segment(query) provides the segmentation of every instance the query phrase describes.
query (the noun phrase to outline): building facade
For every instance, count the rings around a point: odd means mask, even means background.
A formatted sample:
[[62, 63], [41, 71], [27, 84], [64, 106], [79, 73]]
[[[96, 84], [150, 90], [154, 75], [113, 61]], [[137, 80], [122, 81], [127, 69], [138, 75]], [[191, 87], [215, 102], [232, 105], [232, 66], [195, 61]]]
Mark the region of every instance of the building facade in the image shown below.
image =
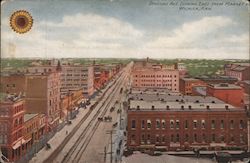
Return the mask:
[[248, 63], [234, 63], [230, 64], [226, 64], [224, 67], [224, 71], [226, 76], [228, 76], [236, 78], [241, 81], [246, 80], [250, 80], [250, 64]]
[[240, 149], [244, 150], [247, 149], [247, 117], [244, 109], [235, 108], [226, 104], [206, 104], [204, 106], [188, 104], [170, 103], [163, 103], [160, 101], [155, 102], [135, 101], [130, 101], [128, 112], [128, 137], [127, 135], [128, 148], [133, 150], [158, 149], [170, 151], [175, 150], [191, 150], [195, 148], [211, 150], [228, 149]]
[[243, 89], [239, 86], [232, 84], [220, 83], [222, 84], [209, 84], [207, 87], [207, 95], [215, 97], [223, 101], [232, 105], [240, 107], [240, 106], [244, 106], [244, 93]]
[[72, 65], [71, 65], [62, 65], [61, 84], [61, 97], [67, 95], [68, 91], [71, 90], [77, 90], [80, 88], [84, 89], [83, 90], [83, 94], [85, 98], [89, 98], [94, 92], [94, 71], [93, 66]]
[[141, 62], [135, 62], [132, 71], [132, 87], [137, 88], [163, 88], [176, 92], [180, 91], [179, 90], [179, 71], [175, 69], [169, 69], [160, 64], [154, 64], [147, 61], [143, 61]]
[[25, 107], [25, 101], [22, 99], [16, 96], [10, 96], [5, 99], [1, 100], [0, 105], [0, 147], [3, 154], [10, 161], [15, 161], [21, 158], [23, 154], [23, 152], [22, 147], [27, 144], [24, 143], [26, 143], [24, 139], [23, 138], [23, 130]]
[[32, 74], [26, 75], [27, 80], [26, 97], [25, 96], [26, 103], [27, 113], [39, 113], [47, 115], [48, 131], [49, 131], [54, 128], [59, 124], [60, 114], [60, 85], [61, 87], [60, 80], [60, 73], [54, 72], [50, 72], [52, 73], [40, 74]]
[[206, 85], [207, 84], [202, 81], [198, 79], [192, 78], [181, 78], [180, 81], [180, 92], [185, 95], [192, 95], [192, 93], [193, 87], [197, 87], [206, 86]]

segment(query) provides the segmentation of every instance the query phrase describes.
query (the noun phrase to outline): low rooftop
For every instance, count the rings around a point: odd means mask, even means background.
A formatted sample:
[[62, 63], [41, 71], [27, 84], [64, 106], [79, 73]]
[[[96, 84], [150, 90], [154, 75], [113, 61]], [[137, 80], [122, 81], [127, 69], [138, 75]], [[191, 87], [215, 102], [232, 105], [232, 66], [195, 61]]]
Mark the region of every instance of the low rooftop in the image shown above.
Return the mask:
[[212, 103], [223, 104], [224, 102], [214, 97], [210, 96], [192, 96], [184, 95], [178, 94], [180, 95], [174, 95], [174, 93], [164, 94], [156, 94], [138, 93], [132, 93], [134, 94], [129, 94], [129, 99], [132, 100], [150, 101], [159, 101], [174, 102], [189, 103], [187, 102], [198, 103]]
[[131, 92], [133, 94], [153, 94], [151, 95], [161, 94], [176, 95], [181, 95], [181, 93], [173, 92], [167, 89], [157, 88], [133, 88]]
[[10, 94], [2, 93], [1, 91], [0, 96], [0, 102], [16, 102], [21, 100], [23, 96], [21, 93], [20, 95], [14, 94]]
[[221, 103], [198, 103], [188, 102], [184, 103], [174, 102], [152, 101], [147, 101], [134, 100], [130, 101], [130, 110], [134, 111], [138, 110], [147, 111], [188, 111], [236, 111], [243, 110], [245, 109], [236, 108], [233, 106], [229, 104]]
[[181, 80], [188, 81], [199, 81], [199, 79], [193, 78], [181, 78]]
[[24, 114], [24, 122], [26, 122], [38, 115], [37, 113], [27, 113], [29, 114]]
[[241, 87], [234, 84], [222, 83], [218, 83], [220, 84], [209, 84], [209, 86], [214, 88], [217, 89], [241, 89]]

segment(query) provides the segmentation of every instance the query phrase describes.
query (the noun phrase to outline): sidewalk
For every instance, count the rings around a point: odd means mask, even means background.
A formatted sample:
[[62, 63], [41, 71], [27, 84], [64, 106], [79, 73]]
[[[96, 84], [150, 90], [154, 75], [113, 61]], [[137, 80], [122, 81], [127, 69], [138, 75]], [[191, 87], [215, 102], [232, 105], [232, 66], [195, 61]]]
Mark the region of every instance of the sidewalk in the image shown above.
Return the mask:
[[[95, 102], [99, 101], [99, 99], [103, 94], [102, 92], [99, 96], [95, 96], [92, 100], [91, 98], [91, 105], [87, 106], [87, 108], [86, 109], [82, 108], [79, 109], [79, 113], [77, 114], [76, 118], [71, 120], [72, 124], [64, 126], [61, 130], [54, 135], [48, 142], [51, 146], [51, 148], [50, 149], [46, 149], [46, 147], [43, 148], [28, 162], [33, 163], [41, 163], [45, 161], [60, 145], [65, 139], [79, 123], [82, 119], [88, 112], [90, 108]], [[113, 85], [113, 81], [109, 81], [106, 86], [102, 91], [103, 92], [108, 91], [109, 87]], [[66, 133], [67, 131], [67, 135]]]
[[[46, 149], [46, 147], [45, 147], [38, 152], [29, 162], [31, 163], [35, 163], [42, 162], [51, 155], [54, 150], [59, 146], [66, 137], [67, 136], [66, 131], [69, 134], [80, 121], [89, 110], [90, 106], [90, 105], [85, 109], [81, 108], [80, 107], [79, 112], [76, 117], [76, 118], [71, 120], [72, 124], [64, 126], [61, 130], [54, 135], [48, 142], [51, 146], [51, 148], [50, 149]], [[92, 102], [94, 102], [93, 100]]]

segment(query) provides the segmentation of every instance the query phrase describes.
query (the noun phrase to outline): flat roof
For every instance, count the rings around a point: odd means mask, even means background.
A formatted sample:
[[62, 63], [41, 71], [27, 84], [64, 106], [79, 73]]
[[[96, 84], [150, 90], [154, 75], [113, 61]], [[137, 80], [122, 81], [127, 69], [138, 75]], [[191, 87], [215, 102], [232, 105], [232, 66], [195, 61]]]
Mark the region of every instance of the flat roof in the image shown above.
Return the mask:
[[188, 81], [198, 81], [200, 79], [192, 78], [181, 78], [181, 80]]
[[209, 86], [210, 86], [217, 89], [241, 89], [241, 87], [234, 84], [222, 83], [218, 83], [220, 84], [209, 84]]
[[[134, 111], [138, 110], [137, 108], [139, 105], [139, 110], [146, 111], [237, 111], [241, 110], [243, 111], [245, 109], [236, 108], [233, 106], [229, 104], [221, 103], [199, 103], [187, 102], [183, 103], [177, 102], [156, 101], [145, 101], [135, 100], [131, 100], [130, 103], [130, 110]], [[152, 109], [152, 106], [154, 106], [154, 109]], [[209, 109], [207, 109], [207, 106], [209, 106]], [[169, 106], [168, 110], [167, 107], [167, 106]], [[191, 107], [191, 109], [188, 108]], [[228, 107], [228, 109], [225, 108]], [[182, 108], [183, 106], [183, 110]]]
[[175, 102], [179, 102], [186, 103], [190, 102], [195, 103], [211, 103], [224, 104], [226, 103], [214, 97], [210, 96], [196, 96], [180, 95], [182, 94], [178, 95], [166, 94], [149, 94], [141, 93], [143, 94], [137, 93], [133, 93], [135, 94], [129, 94], [128, 98], [129, 97], [132, 100], [152, 101], [158, 101]]
[[35, 113], [27, 113], [29, 114], [24, 114], [24, 122], [28, 121], [39, 114]]

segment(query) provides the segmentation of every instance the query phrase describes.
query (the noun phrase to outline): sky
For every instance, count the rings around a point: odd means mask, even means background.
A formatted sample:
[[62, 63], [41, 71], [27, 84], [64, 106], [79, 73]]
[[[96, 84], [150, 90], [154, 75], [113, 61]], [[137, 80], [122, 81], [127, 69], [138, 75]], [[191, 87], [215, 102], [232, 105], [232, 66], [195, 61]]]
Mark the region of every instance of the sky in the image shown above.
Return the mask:
[[[170, 59], [179, 58], [202, 59], [249, 59], [249, 7], [247, 1], [241, 0], [133, 0], [9, 0], [1, 3], [1, 57], [6, 58], [31, 58], [35, 57], [44, 58], [142, 58], [148, 57], [153, 58], [165, 58]], [[15, 10], [26, 10], [31, 14], [34, 20], [31, 30], [24, 34], [19, 34], [14, 32], [9, 25], [10, 17]], [[209, 6], [212, 10], [180, 10], [179, 7], [183, 2], [188, 3], [180, 7], [194, 7], [193, 3], [209, 2]], [[222, 6], [211, 6], [212, 2], [223, 2]], [[168, 4], [171, 2], [178, 3], [177, 6]], [[200, 8], [203, 6], [194, 6]]]

